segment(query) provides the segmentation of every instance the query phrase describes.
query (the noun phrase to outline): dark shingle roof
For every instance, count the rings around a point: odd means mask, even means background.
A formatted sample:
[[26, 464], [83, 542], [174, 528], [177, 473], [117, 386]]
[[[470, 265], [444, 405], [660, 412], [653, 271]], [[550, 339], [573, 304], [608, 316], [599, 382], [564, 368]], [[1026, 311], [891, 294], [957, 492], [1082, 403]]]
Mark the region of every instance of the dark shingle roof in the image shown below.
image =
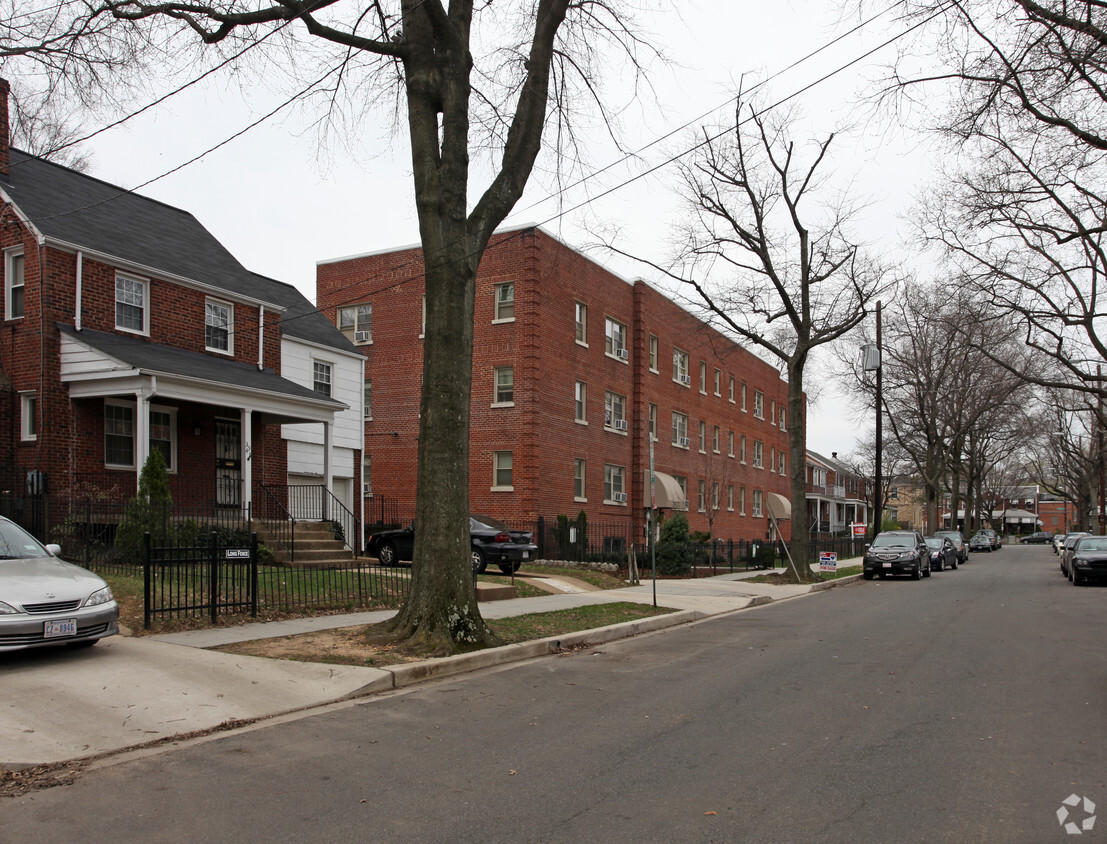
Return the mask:
[[270, 368], [259, 370], [256, 366], [241, 362], [216, 358], [212, 356], [133, 337], [87, 329], [78, 330], [69, 324], [57, 323], [59, 331], [107, 356], [147, 373], [171, 375], [209, 381], [238, 388], [256, 390], [302, 399], [333, 404], [336, 410], [344, 407], [341, 403], [280, 376]]
[[58, 241], [157, 271], [182, 277], [254, 300], [289, 308], [282, 330], [285, 334], [347, 351], [356, 349], [296, 288], [249, 271], [190, 213], [142, 196], [59, 165], [11, 149], [9, 174], [0, 176], [0, 184], [31, 224], [50, 240]]

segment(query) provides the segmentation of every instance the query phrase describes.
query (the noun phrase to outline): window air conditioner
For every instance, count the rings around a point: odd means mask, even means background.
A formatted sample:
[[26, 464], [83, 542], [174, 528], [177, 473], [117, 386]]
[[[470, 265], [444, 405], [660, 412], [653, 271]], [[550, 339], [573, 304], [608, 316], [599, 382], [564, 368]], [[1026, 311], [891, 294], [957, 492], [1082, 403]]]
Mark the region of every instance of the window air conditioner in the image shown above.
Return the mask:
[[614, 423], [614, 429], [621, 431], [626, 431], [628, 428], [628, 424], [627, 420], [623, 419], [616, 419]]
[[691, 385], [691, 376], [686, 374], [680, 376], [680, 382], [684, 385]]
[[372, 497], [371, 485], [369, 484], [363, 484], [363, 495], [366, 497]]
[[617, 503], [625, 503], [627, 499], [626, 493], [621, 492], [617, 492], [613, 494], [613, 500]]
[[371, 341], [371, 331], [355, 331], [355, 343], [366, 343]]
[[625, 348], [621, 348], [617, 350], [617, 357], [623, 360], [627, 360], [629, 357], [629, 351]]
[[681, 437], [678, 441], [678, 445], [685, 447], [689, 446], [690, 442], [689, 438], [685, 437]]

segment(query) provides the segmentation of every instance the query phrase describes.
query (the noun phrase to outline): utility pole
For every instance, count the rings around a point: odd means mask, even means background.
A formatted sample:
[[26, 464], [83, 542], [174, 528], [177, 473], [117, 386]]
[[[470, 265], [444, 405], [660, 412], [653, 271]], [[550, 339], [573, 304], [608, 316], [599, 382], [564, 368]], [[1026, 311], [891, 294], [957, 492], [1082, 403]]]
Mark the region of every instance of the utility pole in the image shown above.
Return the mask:
[[875, 400], [876, 418], [875, 441], [875, 464], [873, 522], [873, 539], [880, 532], [882, 520], [882, 354], [881, 320], [881, 301], [876, 301], [876, 344], [866, 344], [862, 350], [863, 354], [862, 371], [875, 371]]

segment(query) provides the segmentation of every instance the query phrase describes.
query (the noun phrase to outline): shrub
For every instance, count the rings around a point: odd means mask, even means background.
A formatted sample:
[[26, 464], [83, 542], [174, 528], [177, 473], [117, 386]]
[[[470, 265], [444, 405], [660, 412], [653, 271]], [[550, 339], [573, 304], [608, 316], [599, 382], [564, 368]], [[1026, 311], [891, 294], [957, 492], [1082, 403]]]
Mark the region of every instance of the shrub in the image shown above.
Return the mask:
[[168, 474], [162, 453], [154, 448], [145, 462], [139, 478], [138, 492], [125, 507], [123, 517], [116, 532], [114, 554], [117, 559], [138, 563], [144, 559], [144, 533], [149, 531], [156, 542], [164, 542], [168, 539], [172, 501], [168, 485]]

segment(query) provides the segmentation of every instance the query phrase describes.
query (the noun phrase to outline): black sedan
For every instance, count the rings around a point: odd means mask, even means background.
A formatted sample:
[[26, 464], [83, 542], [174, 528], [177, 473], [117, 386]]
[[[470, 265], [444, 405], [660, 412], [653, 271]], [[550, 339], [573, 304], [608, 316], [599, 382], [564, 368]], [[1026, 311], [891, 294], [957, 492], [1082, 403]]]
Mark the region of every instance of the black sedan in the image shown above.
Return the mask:
[[991, 552], [993, 548], [991, 537], [988, 534], [980, 532], [973, 535], [969, 542], [970, 551], [986, 551]]
[[1107, 579], [1107, 536], [1096, 536], [1086, 535], [1077, 539], [1071, 550], [1068, 562], [1068, 569], [1069, 577], [1073, 585], [1080, 585], [1087, 580], [1096, 579]]
[[925, 538], [930, 554], [930, 566], [932, 570], [942, 571], [947, 568], [956, 569], [958, 565], [958, 554], [952, 543], [947, 537], [937, 536], [929, 536]]
[[1022, 537], [1018, 540], [1022, 544], [1043, 544], [1052, 543], [1054, 538], [1053, 532], [1047, 531], [1038, 531]]
[[[484, 572], [489, 563], [495, 563], [504, 574], [514, 573], [525, 562], [535, 559], [537, 551], [532, 532], [513, 530], [498, 520], [484, 515], [471, 515], [470, 519], [471, 557], [473, 570], [477, 573]], [[382, 565], [394, 565], [399, 562], [412, 560], [415, 534], [414, 524], [406, 528], [379, 532], [368, 537], [366, 547], [368, 554], [377, 556]]]
[[919, 532], [908, 530], [893, 530], [880, 532], [867, 548], [863, 560], [863, 578], [869, 581], [878, 575], [882, 578], [891, 575], [909, 575], [915, 580], [931, 576], [930, 556], [928, 546]]

